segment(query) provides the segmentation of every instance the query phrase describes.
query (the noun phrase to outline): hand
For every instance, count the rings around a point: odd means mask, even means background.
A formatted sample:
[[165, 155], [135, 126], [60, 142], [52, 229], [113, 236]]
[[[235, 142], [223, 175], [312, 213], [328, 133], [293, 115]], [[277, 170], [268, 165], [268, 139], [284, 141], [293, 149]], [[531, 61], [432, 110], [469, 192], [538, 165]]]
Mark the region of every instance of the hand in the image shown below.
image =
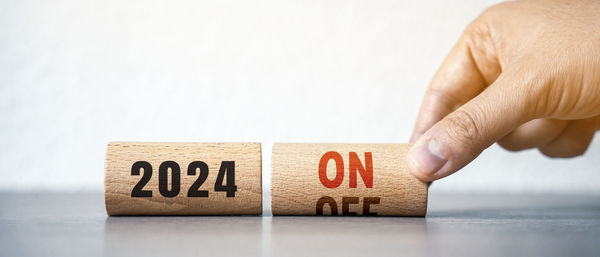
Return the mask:
[[432, 181], [452, 174], [470, 162], [495, 141], [508, 150], [516, 151], [535, 147], [544, 154], [551, 157], [571, 157], [584, 154], [596, 130], [600, 129], [600, 1], [587, 1], [525, 1], [504, 3], [491, 7], [469, 25], [435, 75], [425, 95], [411, 140], [414, 145], [410, 150], [407, 159], [410, 171], [421, 181]]

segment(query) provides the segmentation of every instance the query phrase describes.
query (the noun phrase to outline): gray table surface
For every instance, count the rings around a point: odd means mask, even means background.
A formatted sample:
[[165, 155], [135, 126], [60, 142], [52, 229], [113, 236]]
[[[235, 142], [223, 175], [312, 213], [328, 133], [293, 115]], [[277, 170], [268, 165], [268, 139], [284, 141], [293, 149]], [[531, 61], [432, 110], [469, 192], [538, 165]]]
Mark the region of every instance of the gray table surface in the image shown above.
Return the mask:
[[375, 256], [600, 256], [600, 196], [536, 195], [464, 195], [430, 194], [427, 218], [371, 217], [271, 217], [268, 208], [265, 216], [185, 217], [108, 217], [105, 212], [102, 193], [24, 193], [0, 192], [0, 256], [234, 256], [326, 256], [330, 255]]

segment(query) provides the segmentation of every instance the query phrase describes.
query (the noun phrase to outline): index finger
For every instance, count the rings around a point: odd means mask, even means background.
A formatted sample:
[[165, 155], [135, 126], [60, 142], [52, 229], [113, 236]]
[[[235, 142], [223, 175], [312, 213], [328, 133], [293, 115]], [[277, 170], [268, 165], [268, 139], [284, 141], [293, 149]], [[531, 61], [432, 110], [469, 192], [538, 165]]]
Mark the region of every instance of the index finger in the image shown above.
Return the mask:
[[487, 49], [480, 49], [479, 44], [488, 45], [476, 41], [483, 40], [483, 37], [478, 38], [473, 36], [473, 29], [467, 29], [467, 30], [443, 62], [433, 78], [427, 90], [423, 100], [410, 142], [413, 143], [423, 134], [435, 124], [453, 111], [460, 107], [483, 91], [490, 82], [486, 80], [480, 71], [480, 67], [488, 67], [484, 73], [489, 80], [497, 78], [500, 72], [498, 64], [490, 61], [495, 59]]

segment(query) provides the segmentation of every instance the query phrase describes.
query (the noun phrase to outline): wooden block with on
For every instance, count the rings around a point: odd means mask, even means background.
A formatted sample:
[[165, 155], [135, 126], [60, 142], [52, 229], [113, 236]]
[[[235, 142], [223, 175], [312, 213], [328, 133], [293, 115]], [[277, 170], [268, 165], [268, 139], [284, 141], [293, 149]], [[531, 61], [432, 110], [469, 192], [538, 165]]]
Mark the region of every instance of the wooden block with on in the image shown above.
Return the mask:
[[105, 201], [107, 213], [111, 215], [256, 215], [262, 213], [261, 145], [257, 143], [156, 143], [112, 142], [107, 147], [105, 170]]
[[272, 162], [272, 181], [271, 190], [273, 215], [345, 215], [384, 216], [422, 216], [426, 215], [428, 184], [418, 180], [409, 173], [405, 160], [410, 145], [406, 144], [312, 144], [278, 143], [273, 145]]

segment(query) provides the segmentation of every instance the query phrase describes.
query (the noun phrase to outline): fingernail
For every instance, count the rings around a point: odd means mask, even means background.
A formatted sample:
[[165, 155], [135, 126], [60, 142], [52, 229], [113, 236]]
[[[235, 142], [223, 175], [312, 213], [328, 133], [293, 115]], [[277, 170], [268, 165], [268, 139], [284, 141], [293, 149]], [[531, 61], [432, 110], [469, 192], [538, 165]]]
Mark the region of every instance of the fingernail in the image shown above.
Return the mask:
[[430, 140], [429, 142], [416, 146], [417, 148], [413, 150], [412, 156], [413, 162], [417, 167], [420, 171], [428, 175], [432, 175], [440, 169], [447, 161], [447, 160], [440, 151], [437, 142], [434, 140]]

